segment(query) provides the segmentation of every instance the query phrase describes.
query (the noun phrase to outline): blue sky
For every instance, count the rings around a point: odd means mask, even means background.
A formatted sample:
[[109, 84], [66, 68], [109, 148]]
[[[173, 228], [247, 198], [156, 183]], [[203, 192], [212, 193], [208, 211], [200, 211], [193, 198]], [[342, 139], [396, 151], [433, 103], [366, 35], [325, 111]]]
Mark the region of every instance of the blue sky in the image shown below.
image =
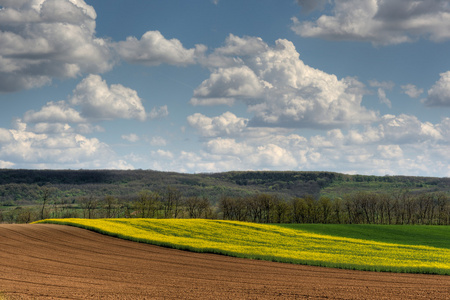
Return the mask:
[[0, 168], [91, 169], [148, 169], [194, 173], [236, 170], [307, 170], [380, 175], [450, 176], [450, 1], [434, 0], [411, 1], [407, 0], [260, 0], [136, 1], [114, 0], [0, 0]]

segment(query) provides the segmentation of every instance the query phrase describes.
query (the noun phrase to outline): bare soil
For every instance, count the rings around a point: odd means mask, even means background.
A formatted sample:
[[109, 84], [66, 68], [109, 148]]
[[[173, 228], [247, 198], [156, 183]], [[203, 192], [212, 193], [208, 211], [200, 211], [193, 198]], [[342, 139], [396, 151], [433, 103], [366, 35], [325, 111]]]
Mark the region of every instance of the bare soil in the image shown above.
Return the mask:
[[211, 254], [193, 253], [122, 240], [74, 227], [44, 224], [32, 225], [0, 225], [0, 299], [321, 299], [325, 298], [338, 299], [450, 299], [450, 276], [384, 273], [345, 270], [250, 260]]

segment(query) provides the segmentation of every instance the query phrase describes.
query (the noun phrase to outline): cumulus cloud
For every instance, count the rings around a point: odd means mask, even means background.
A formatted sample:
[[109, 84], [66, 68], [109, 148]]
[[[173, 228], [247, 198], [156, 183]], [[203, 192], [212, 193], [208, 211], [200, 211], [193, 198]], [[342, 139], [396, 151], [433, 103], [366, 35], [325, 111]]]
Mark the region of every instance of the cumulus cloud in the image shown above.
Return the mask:
[[416, 143], [432, 139], [432, 140], [441, 138], [441, 134], [432, 123], [427, 122], [423, 123], [415, 116], [403, 114], [398, 116], [390, 115], [384, 115], [381, 120], [379, 127], [379, 129], [383, 136], [384, 140], [399, 143]]
[[187, 117], [188, 124], [192, 127], [198, 130], [202, 136], [206, 137], [225, 136], [231, 136], [236, 135], [240, 133], [247, 127], [248, 119], [243, 118], [239, 118], [231, 112], [226, 112], [221, 115], [216, 117], [211, 118], [199, 113], [196, 113]]
[[450, 118], [448, 117], [446, 118], [444, 118], [441, 123], [436, 126], [438, 131], [439, 131], [445, 141], [450, 142]]
[[125, 119], [135, 119], [143, 121], [146, 119], [146, 113], [141, 100], [136, 91], [118, 84], [114, 84], [110, 86], [98, 75], [89, 75], [78, 84], [73, 92], [73, 96], [70, 100], [71, 105], [80, 105], [82, 110], [81, 115], [86, 118], [97, 120], [106, 120], [122, 118]]
[[2, 128], [0, 128], [0, 144], [6, 143], [11, 141], [13, 137], [9, 130]]
[[43, 107], [38, 111], [31, 110], [26, 112], [23, 118], [25, 122], [30, 123], [38, 123], [42, 122], [49, 123], [67, 123], [65, 122], [74, 123], [82, 123], [87, 121], [82, 117], [81, 117], [79, 112], [72, 108], [64, 101], [57, 102], [49, 102]]
[[450, 71], [448, 71], [440, 74], [440, 78], [428, 91], [428, 97], [422, 101], [426, 106], [435, 107], [445, 107], [450, 106]]
[[418, 98], [423, 93], [423, 89], [420, 89], [415, 86], [416, 85], [410, 84], [405, 84], [407, 85], [402, 85], [401, 87], [404, 93], [408, 95], [409, 97], [414, 98]]
[[384, 158], [388, 158], [389, 159], [394, 158], [398, 159], [403, 157], [403, 152], [400, 146], [398, 145], [380, 145], [377, 147], [377, 151], [379, 151], [381, 156]]
[[119, 159], [109, 146], [95, 138], [89, 138], [77, 133], [67, 130], [64, 132], [52, 132], [48, 131], [44, 133], [35, 132], [32, 127], [28, 128], [27, 124], [20, 119], [17, 119], [15, 129], [0, 129], [0, 135], [7, 138], [2, 138], [0, 152], [0, 160], [4, 161], [8, 165], [12, 166], [10, 162], [14, 162], [14, 167], [39, 168], [110, 168], [114, 169], [119, 168], [129, 169], [134, 167]]
[[122, 59], [128, 62], [142, 64], [150, 66], [155, 66], [164, 63], [175, 65], [186, 65], [196, 63], [196, 57], [202, 54], [206, 49], [204, 45], [199, 45], [195, 48], [191, 49], [186, 49], [178, 39], [167, 39], [158, 31], [149, 31], [144, 33], [140, 40], [134, 37], [129, 37], [124, 41], [119, 42], [114, 45], [114, 47]]
[[52, 123], [40, 122], [31, 127], [33, 132], [40, 133], [60, 133], [77, 132], [67, 123]]
[[418, 1], [400, 0], [396, 1], [386, 0], [335, 0], [333, 9], [329, 15], [324, 14], [314, 21], [300, 21], [294, 17], [292, 28], [297, 34], [303, 37], [315, 37], [333, 40], [348, 40], [367, 41], [379, 45], [397, 44], [414, 41], [420, 38], [426, 38], [435, 41], [442, 41], [450, 39], [450, 6], [447, 1], [435, 0], [426, 0]]
[[254, 148], [244, 143], [238, 143], [235, 139], [227, 138], [217, 138], [211, 140], [207, 142], [206, 147], [210, 153], [215, 154], [231, 156], [238, 156], [245, 157], [254, 152]]
[[338, 79], [335, 75], [329, 74], [306, 65], [301, 61], [293, 43], [284, 39], [277, 40], [274, 47], [270, 47], [259, 38], [249, 37], [242, 38], [230, 35], [225, 42], [225, 46], [217, 49], [208, 58], [204, 63], [209, 63], [213, 70], [209, 78], [203, 82], [194, 92], [191, 104], [196, 105], [211, 105], [226, 104], [231, 105], [238, 100], [246, 104], [249, 112], [254, 113], [254, 118], [249, 122], [253, 126], [305, 127], [320, 128], [335, 126], [346, 126], [350, 124], [360, 124], [374, 122], [377, 118], [376, 113], [367, 109], [361, 105], [362, 98], [365, 93], [364, 85], [353, 78]]
[[159, 158], [172, 159], [174, 158], [174, 154], [170, 151], [162, 150], [160, 149], [156, 151], [152, 151], [152, 155], [157, 157]]
[[234, 167], [237, 169], [269, 169], [274, 168], [291, 169], [295, 169], [298, 164], [291, 151], [279, 145], [270, 143], [263, 145], [251, 145], [252, 142], [242, 141], [240, 142], [231, 138], [215, 138], [206, 143], [207, 152], [213, 155], [208, 157], [204, 155], [205, 158], [213, 158], [231, 162], [235, 162]]
[[264, 90], [264, 84], [249, 67], [245, 66], [240, 67], [220, 68], [213, 72], [207, 80], [203, 81], [199, 87], [195, 89], [193, 97], [190, 101], [191, 104], [196, 105], [211, 105], [224, 104], [231, 105], [235, 102], [235, 97], [246, 98], [250, 99], [260, 97]]
[[0, 13], [0, 71], [0, 91], [9, 92], [41, 86], [50, 83], [53, 78], [72, 78], [83, 73], [95, 73], [108, 71], [113, 67], [113, 62], [110, 48], [106, 40], [95, 37], [96, 13], [93, 7], [87, 4], [82, 0], [31, 0], [29, 1], [3, 1]]
[[[357, 126], [351, 129], [331, 129], [322, 134], [307, 138], [294, 133], [295, 129], [285, 130], [265, 128], [253, 128], [237, 121], [249, 121], [238, 117], [231, 113], [208, 118], [201, 114], [192, 115], [188, 123], [199, 131], [204, 142], [203, 150], [195, 153], [173, 154], [173, 158], [158, 161], [160, 167], [166, 166], [170, 170], [180, 169], [197, 172], [201, 171], [246, 170], [280, 169], [291, 170], [323, 170], [376, 175], [393, 174], [440, 175], [448, 176], [450, 170], [446, 167], [450, 162], [447, 154], [450, 141], [450, 118], [445, 118], [438, 124], [420, 121], [417, 117], [405, 114], [395, 115], [384, 115], [376, 122], [361, 128]], [[222, 117], [229, 122], [214, 122]], [[236, 131], [230, 130], [238, 125]]]

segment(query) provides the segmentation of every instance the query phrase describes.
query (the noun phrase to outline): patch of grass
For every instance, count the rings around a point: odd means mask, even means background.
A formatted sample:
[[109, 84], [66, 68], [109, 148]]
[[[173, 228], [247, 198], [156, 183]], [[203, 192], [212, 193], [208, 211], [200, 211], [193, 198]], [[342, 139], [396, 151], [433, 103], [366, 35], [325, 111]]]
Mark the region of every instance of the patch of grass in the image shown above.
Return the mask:
[[[280, 226], [232, 221], [189, 219], [97, 219], [93, 220], [83, 219], [55, 219], [42, 221], [38, 223], [51, 223], [75, 226], [130, 240], [191, 251], [214, 253], [246, 258], [349, 269], [380, 271], [438, 274], [450, 275], [450, 249], [443, 243], [435, 245], [433, 241], [430, 245], [414, 244], [414, 233], [400, 242], [394, 242], [397, 235], [392, 228], [389, 234], [385, 232], [386, 227], [382, 225], [371, 227], [368, 234], [364, 234], [362, 229], [351, 230], [352, 226], [347, 228], [314, 229], [298, 227], [290, 225]], [[425, 242], [426, 237], [418, 231], [419, 241]], [[371, 239], [369, 235], [373, 235], [375, 239]], [[384, 241], [383, 235], [388, 236]], [[335, 233], [340, 230], [340, 235]]]
[[366, 240], [407, 245], [419, 245], [450, 249], [450, 226], [424, 225], [383, 225], [361, 224], [280, 224], [281, 227], [307, 231], [312, 233]]

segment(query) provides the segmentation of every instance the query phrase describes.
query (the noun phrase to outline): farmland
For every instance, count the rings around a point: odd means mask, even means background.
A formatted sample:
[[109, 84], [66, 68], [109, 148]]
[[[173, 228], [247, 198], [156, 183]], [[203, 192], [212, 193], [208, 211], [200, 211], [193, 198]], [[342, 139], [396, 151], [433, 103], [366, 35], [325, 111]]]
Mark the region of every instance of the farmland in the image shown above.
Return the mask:
[[0, 294], [8, 300], [17, 299], [228, 299], [416, 299], [447, 299], [450, 288], [450, 276], [440, 275], [370, 272], [317, 267], [238, 258], [214, 254], [189, 252], [119, 239], [71, 226], [64, 226], [49, 224], [0, 224], [0, 240], [1, 244], [0, 259]]
[[[450, 289], [449, 268], [450, 178], [348, 175], [326, 172], [232, 172], [212, 174], [185, 174], [149, 171], [69, 170], [0, 170], [0, 241], [2, 248], [0, 255], [0, 297], [27, 299], [57, 297], [137, 299], [165, 297], [208, 298], [224, 297], [270, 299], [279, 298], [374, 298], [404, 299], [419, 298], [445, 298]], [[35, 224], [20, 225], [7, 223], [28, 223], [44, 219], [49, 223], [73, 225]], [[355, 270], [380, 271], [384, 272], [364, 272]]]
[[379, 226], [356, 227], [352, 225], [323, 225], [319, 226], [293, 225], [273, 225], [231, 221], [192, 219], [99, 219], [94, 220], [82, 219], [66, 219], [64, 220], [47, 220], [42, 222], [76, 226], [125, 239], [191, 251], [223, 254], [238, 257], [281, 262], [362, 270], [437, 274], [450, 275], [450, 242], [445, 237], [450, 235], [450, 228], [446, 226]]

